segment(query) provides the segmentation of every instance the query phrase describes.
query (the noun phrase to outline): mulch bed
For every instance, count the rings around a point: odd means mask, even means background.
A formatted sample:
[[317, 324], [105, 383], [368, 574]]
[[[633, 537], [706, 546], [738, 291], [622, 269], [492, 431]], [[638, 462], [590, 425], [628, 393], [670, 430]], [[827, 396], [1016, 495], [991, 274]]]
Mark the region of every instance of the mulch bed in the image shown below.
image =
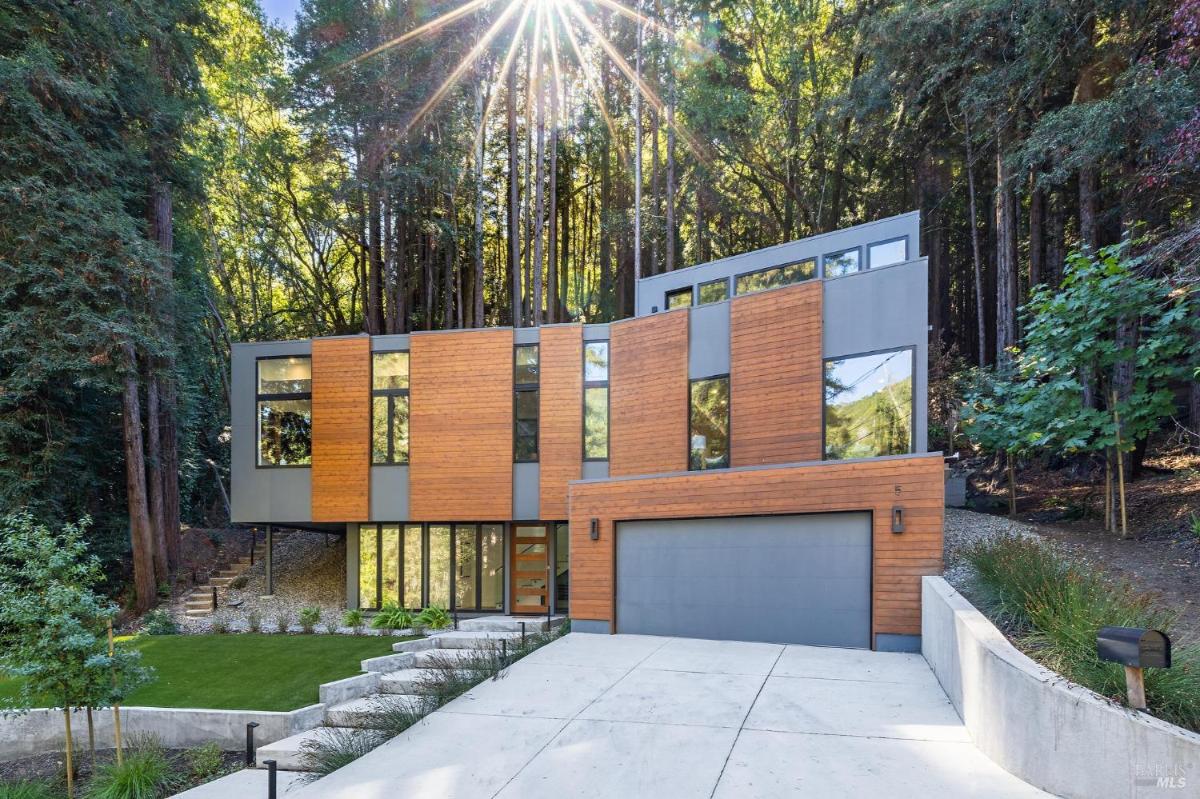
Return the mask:
[[[52, 752], [0, 763], [0, 782], [16, 782], [24, 780], [48, 780], [62, 787], [65, 796], [65, 752]], [[182, 779], [175, 791], [182, 791], [211, 780], [214, 776], [197, 781], [190, 778], [186, 755], [187, 749], [167, 749], [163, 752], [175, 766], [174, 772]], [[76, 795], [82, 795], [92, 774], [92, 766], [84, 737], [82, 741], [82, 750], [73, 753], [78, 769], [76, 781]], [[223, 752], [223, 775], [238, 770], [245, 765], [245, 752]], [[115, 749], [97, 750], [96, 765], [113, 762], [115, 758]]]

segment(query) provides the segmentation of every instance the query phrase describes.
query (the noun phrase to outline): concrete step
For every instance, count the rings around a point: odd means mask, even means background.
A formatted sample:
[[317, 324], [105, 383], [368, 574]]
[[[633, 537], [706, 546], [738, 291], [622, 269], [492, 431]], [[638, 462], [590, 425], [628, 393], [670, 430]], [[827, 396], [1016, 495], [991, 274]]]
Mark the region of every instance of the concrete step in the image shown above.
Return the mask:
[[309, 749], [320, 744], [324, 740], [330, 740], [337, 736], [347, 735], [369, 739], [378, 737], [378, 731], [366, 729], [346, 728], [333, 733], [327, 727], [318, 727], [257, 748], [256, 753], [256, 761], [258, 768], [265, 769], [264, 760], [274, 759], [280, 771], [307, 771], [304, 755], [306, 745]]
[[394, 652], [398, 653], [411, 652], [416, 652], [433, 648], [436, 648], [435, 639], [428, 637], [396, 642], [392, 646]]
[[[516, 632], [520, 632], [524, 623], [524, 629], [528, 632], [546, 631], [548, 629], [546, 616], [488, 616], [463, 620], [459, 622], [459, 631]], [[552, 626], [557, 627], [566, 619], [562, 616], [554, 616], [551, 622]]]
[[212, 587], [223, 588], [229, 585], [232, 581], [233, 577], [212, 576], [209, 580], [209, 586]]
[[478, 652], [471, 649], [442, 649], [438, 648], [419, 651], [414, 656], [413, 665], [418, 668], [424, 668], [440, 666], [454, 663], [478, 656]]
[[[174, 795], [169, 799], [226, 799], [248, 797], [266, 797], [268, 790], [268, 774], [265, 770], [255, 769], [244, 769]], [[298, 783], [305, 776], [297, 772], [282, 772], [277, 775], [277, 791], [279, 796], [288, 796], [289, 789], [294, 785], [298, 788], [302, 786]]]
[[466, 631], [460, 630], [441, 633], [430, 636], [430, 640], [434, 641], [436, 647], [444, 649], [474, 649], [499, 647], [502, 640], [520, 640], [522, 634], [518, 631], [513, 632], [499, 631]]
[[189, 608], [185, 610], [185, 615], [191, 617], [206, 616], [211, 614], [211, 609], [195, 609]]
[[421, 696], [402, 694], [389, 694], [385, 697], [369, 696], [334, 705], [326, 708], [324, 722], [327, 726], [336, 727], [364, 728], [371, 729], [380, 725], [379, 718], [384, 712], [380, 704], [384, 702], [409, 702], [416, 706], [424, 705], [429, 699]]
[[419, 695], [425, 693], [424, 681], [432, 670], [417, 668], [409, 668], [387, 673], [381, 676], [379, 688], [380, 693], [404, 695]]

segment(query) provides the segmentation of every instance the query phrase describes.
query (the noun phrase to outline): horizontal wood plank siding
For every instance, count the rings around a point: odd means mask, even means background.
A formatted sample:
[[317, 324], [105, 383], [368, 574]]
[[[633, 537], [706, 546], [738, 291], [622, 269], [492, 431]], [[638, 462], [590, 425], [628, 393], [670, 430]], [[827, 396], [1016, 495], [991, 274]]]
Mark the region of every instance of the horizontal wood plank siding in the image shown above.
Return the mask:
[[688, 401], [688, 311], [678, 310], [613, 324], [611, 328], [610, 405], [610, 474], [614, 476], [646, 474], [683, 470], [687, 469]]
[[731, 460], [734, 467], [815, 460], [822, 457], [822, 285], [818, 280], [793, 286], [734, 298], [731, 305]]
[[[867, 510], [873, 512], [873, 634], [920, 634], [920, 576], [942, 573], [943, 465], [940, 456], [912, 456], [859, 461], [814, 463], [766, 468], [696, 473], [632, 479], [573, 483], [570, 490], [571, 618], [613, 622], [615, 582], [615, 522], [632, 520], [792, 514]], [[891, 533], [891, 509], [896, 504], [904, 508], [905, 533]], [[599, 519], [600, 540], [590, 540], [590, 519]]]
[[362, 337], [314, 339], [312, 343], [312, 421], [311, 520], [315, 522], [351, 522], [369, 519], [370, 447], [370, 338]]
[[544, 520], [566, 520], [568, 483], [581, 477], [583, 437], [582, 387], [583, 377], [582, 353], [583, 349], [582, 325], [543, 327], [540, 332], [540, 377], [539, 442], [540, 518]]
[[410, 506], [412, 519], [444, 521], [504, 521], [512, 518], [513, 331], [507, 329], [415, 334], [410, 339]]

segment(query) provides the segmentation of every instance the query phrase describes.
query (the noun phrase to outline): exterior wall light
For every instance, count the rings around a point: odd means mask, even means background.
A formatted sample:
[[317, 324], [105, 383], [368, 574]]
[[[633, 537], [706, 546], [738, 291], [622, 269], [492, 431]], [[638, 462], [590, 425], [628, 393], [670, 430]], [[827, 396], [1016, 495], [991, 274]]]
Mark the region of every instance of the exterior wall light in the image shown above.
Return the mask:
[[891, 516], [891, 529], [892, 533], [897, 534], [903, 533], [905, 529], [904, 522], [904, 511], [902, 506], [896, 505], [892, 507]]
[[590, 539], [594, 541], [599, 540], [599, 520], [596, 518], [592, 518], [590, 522]]

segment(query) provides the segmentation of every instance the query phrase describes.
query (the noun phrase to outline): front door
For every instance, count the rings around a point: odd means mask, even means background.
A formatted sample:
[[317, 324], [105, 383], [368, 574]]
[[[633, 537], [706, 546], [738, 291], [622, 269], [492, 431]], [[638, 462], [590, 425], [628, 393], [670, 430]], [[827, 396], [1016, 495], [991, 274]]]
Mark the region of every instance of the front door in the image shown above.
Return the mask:
[[512, 529], [510, 559], [512, 571], [510, 608], [513, 614], [544, 614], [548, 612], [549, 592], [549, 532], [552, 526], [543, 524], [514, 524]]

